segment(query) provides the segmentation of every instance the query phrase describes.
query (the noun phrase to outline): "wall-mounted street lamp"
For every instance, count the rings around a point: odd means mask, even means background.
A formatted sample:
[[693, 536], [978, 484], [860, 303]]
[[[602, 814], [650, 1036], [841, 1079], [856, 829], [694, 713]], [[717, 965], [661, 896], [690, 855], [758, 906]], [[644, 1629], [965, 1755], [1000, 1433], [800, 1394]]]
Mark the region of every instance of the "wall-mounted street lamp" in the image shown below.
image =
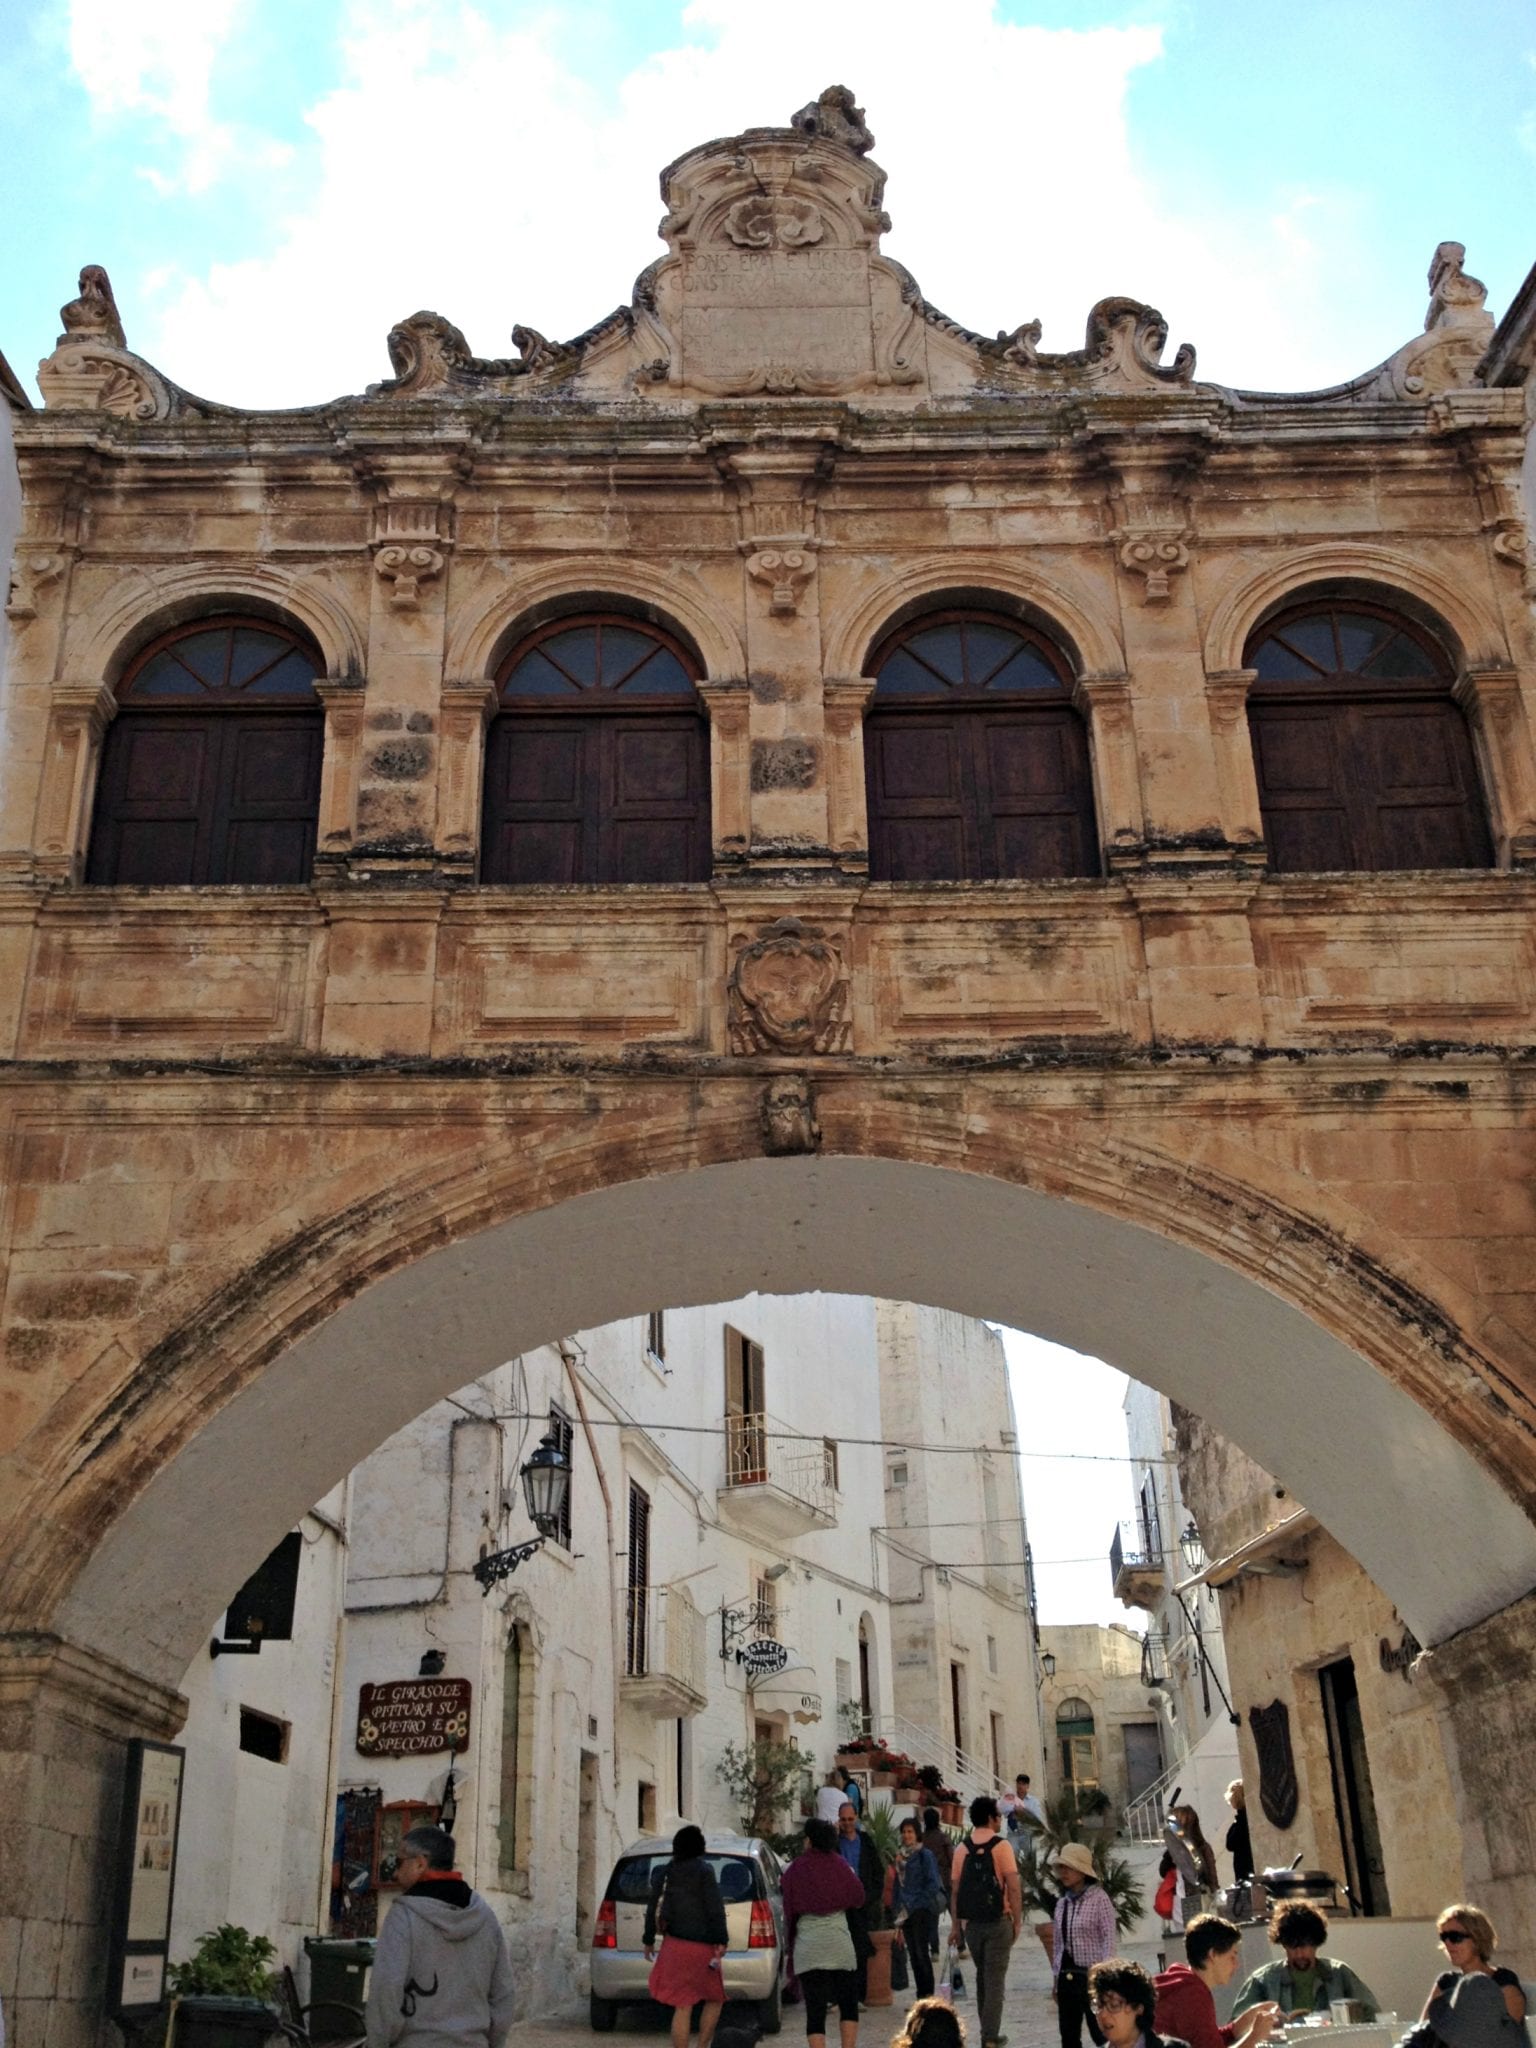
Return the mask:
[[1207, 1566], [1208, 1558], [1197, 1525], [1191, 1516], [1179, 1539], [1181, 1554], [1189, 1575], [1198, 1574]]
[[1040, 1667], [1044, 1678], [1048, 1681], [1054, 1678], [1057, 1662], [1056, 1655], [1047, 1649], [1040, 1654]]
[[483, 1594], [488, 1594], [493, 1585], [512, 1575], [520, 1565], [537, 1552], [560, 1528], [571, 1481], [571, 1463], [567, 1455], [560, 1449], [551, 1430], [521, 1469], [520, 1476], [528, 1514], [539, 1534], [523, 1543], [482, 1557], [472, 1567], [473, 1575], [481, 1585]]

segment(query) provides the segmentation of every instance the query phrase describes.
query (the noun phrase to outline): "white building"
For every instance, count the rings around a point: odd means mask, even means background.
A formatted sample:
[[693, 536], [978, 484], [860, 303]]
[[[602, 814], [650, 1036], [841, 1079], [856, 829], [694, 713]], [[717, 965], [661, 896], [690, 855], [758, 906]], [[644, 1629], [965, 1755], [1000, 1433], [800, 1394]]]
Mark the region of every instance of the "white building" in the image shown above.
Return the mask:
[[[716, 1770], [726, 1745], [792, 1738], [811, 1756], [807, 1793], [855, 1721], [902, 1737], [899, 1746], [953, 1778], [954, 1701], [964, 1750], [981, 1772], [1039, 1768], [1037, 1680], [1011, 1414], [1000, 1344], [982, 1325], [851, 1296], [760, 1297], [617, 1323], [512, 1360], [397, 1431], [299, 1531], [290, 1640], [268, 1639], [260, 1657], [224, 1654], [189, 1673], [188, 1794], [175, 1954], [219, 1917], [269, 1933], [297, 1967], [304, 1932], [372, 1933], [391, 1899], [394, 1844], [417, 1819], [452, 1820], [462, 1870], [507, 1922], [524, 2014], [562, 2009], [581, 1993], [595, 1909], [616, 1852], [635, 1836], [679, 1825], [735, 1826], [741, 1811]], [[518, 1473], [547, 1431], [571, 1460], [570, 1500], [559, 1532], [486, 1593], [474, 1576], [477, 1561], [532, 1537]], [[782, 1669], [751, 1674], [738, 1653], [757, 1642], [783, 1645]], [[927, 1671], [893, 1662], [893, 1616], [907, 1659], [926, 1657]]]
[[1217, 1597], [1204, 1583], [1180, 1589], [1202, 1560], [1196, 1553], [1186, 1562], [1183, 1545], [1199, 1543], [1193, 1519], [1181, 1493], [1176, 1458], [1175, 1415], [1166, 1396], [1133, 1380], [1127, 1387], [1124, 1406], [1137, 1510], [1135, 1522], [1120, 1531], [1110, 1559], [1116, 1597], [1147, 1616], [1143, 1674], [1165, 1717], [1163, 1778], [1150, 1785], [1131, 1782], [1127, 1826], [1133, 1840], [1156, 1840], [1173, 1790], [1199, 1813], [1203, 1830], [1216, 1848], [1223, 1883], [1232, 1875], [1219, 1850], [1230, 1818], [1224, 1799], [1226, 1785], [1241, 1775], [1237, 1729], [1230, 1715], [1231, 1689]]

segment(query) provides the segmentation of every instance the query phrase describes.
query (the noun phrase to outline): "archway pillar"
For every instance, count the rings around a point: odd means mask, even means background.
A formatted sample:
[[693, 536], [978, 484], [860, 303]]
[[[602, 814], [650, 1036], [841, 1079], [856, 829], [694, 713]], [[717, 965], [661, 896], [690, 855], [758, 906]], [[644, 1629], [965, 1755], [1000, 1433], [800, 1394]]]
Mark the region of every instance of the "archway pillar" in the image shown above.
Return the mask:
[[41, 765], [33, 843], [33, 868], [38, 877], [52, 881], [79, 881], [83, 872], [90, 809], [105, 731], [117, 709], [114, 691], [98, 678], [55, 682], [50, 693], [50, 712], [44, 756]]
[[745, 678], [704, 679], [697, 685], [709, 719], [710, 739], [712, 860], [715, 866], [741, 864], [747, 857], [751, 831], [751, 796], [749, 750], [751, 691]]
[[1082, 675], [1074, 682], [1074, 702], [1089, 724], [1098, 828], [1110, 870], [1140, 867], [1144, 854], [1146, 827], [1131, 687], [1127, 674], [1102, 672]]
[[829, 848], [844, 868], [868, 868], [869, 840], [864, 734], [864, 721], [875, 686], [873, 678], [860, 676], [850, 678], [828, 677], [823, 685], [827, 759]]
[[47, 2041], [49, 2048], [93, 2048], [101, 2034], [101, 2013], [111, 1996], [105, 1975], [127, 1743], [132, 1737], [171, 1740], [185, 1720], [186, 1702], [178, 1693], [51, 1634], [0, 1634], [0, 1806], [5, 1818], [6, 1854], [0, 1861], [0, 1988], [10, 2037], [21, 2048]]
[[1250, 668], [1206, 673], [1206, 697], [1215, 749], [1223, 836], [1239, 862], [1263, 868], [1267, 857], [1252, 740], [1247, 718], [1248, 696], [1258, 672]]
[[444, 682], [440, 711], [442, 747], [437, 816], [437, 843], [440, 862], [445, 869], [471, 881], [477, 873], [482, 814], [486, 735], [499, 698], [496, 686], [485, 679]]
[[1453, 691], [1469, 722], [1491, 799], [1493, 834], [1500, 866], [1536, 868], [1536, 758], [1519, 673], [1508, 667], [1484, 665], [1467, 667], [1458, 678]]
[[1487, 1910], [1499, 1932], [1502, 1958], [1530, 1977], [1536, 1953], [1536, 1746], [1530, 1739], [1530, 1702], [1536, 1695], [1536, 1596], [1535, 1592], [1424, 1653], [1413, 1666], [1413, 1678], [1436, 1689], [1459, 1826], [1467, 1894]]

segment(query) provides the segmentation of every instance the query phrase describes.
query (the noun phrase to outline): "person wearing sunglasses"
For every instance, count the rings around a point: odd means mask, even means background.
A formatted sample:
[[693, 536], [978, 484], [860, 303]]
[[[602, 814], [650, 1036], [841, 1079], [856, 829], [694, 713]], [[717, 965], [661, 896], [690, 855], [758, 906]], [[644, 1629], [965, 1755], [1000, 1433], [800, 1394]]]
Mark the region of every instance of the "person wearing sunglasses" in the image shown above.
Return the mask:
[[1451, 1967], [1439, 1974], [1427, 2000], [1421, 2020], [1450, 2048], [1524, 2048], [1526, 2002], [1519, 1978], [1511, 1970], [1491, 1963], [1498, 1937], [1486, 1913], [1464, 1901], [1443, 1910], [1437, 1919], [1437, 1933]]
[[1153, 1981], [1140, 1965], [1117, 1957], [1094, 1964], [1088, 1973], [1088, 2002], [1108, 2048], [1185, 2048], [1185, 2044], [1159, 2036], [1152, 2028], [1157, 1993]]

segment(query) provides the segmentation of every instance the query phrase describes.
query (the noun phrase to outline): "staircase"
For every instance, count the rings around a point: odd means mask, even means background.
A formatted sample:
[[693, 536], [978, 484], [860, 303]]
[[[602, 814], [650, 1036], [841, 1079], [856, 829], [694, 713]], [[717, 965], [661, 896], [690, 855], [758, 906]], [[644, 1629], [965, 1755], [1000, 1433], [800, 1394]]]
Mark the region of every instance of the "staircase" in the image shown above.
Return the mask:
[[1123, 1823], [1128, 1840], [1134, 1843], [1147, 1844], [1160, 1843], [1164, 1837], [1164, 1826], [1173, 1793], [1179, 1788], [1181, 1773], [1188, 1773], [1188, 1758], [1181, 1758], [1167, 1770], [1132, 1803], [1125, 1810]]
[[946, 1784], [958, 1792], [964, 1805], [981, 1793], [996, 1797], [1013, 1788], [996, 1777], [976, 1758], [933, 1730], [919, 1726], [898, 1715], [881, 1716], [873, 1730], [892, 1750], [909, 1755], [918, 1765], [933, 1764], [938, 1768]]

